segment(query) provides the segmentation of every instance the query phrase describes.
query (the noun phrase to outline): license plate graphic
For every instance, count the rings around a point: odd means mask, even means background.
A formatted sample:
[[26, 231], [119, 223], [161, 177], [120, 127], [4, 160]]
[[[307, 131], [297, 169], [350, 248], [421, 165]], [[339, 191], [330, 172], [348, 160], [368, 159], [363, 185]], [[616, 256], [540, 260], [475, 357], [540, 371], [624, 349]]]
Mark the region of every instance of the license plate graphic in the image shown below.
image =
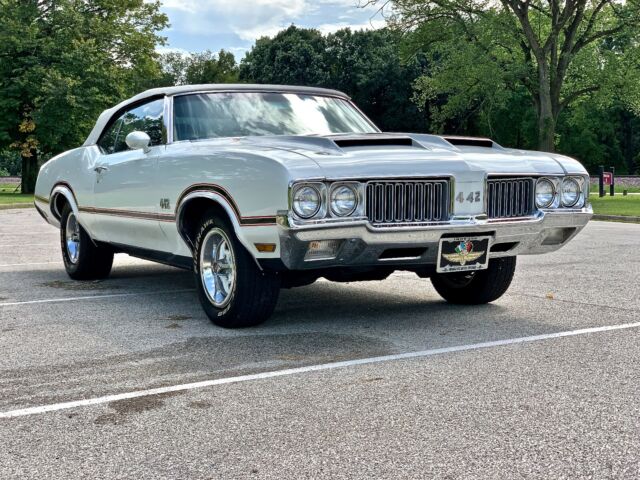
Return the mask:
[[445, 238], [440, 240], [437, 268], [435, 269], [440, 273], [481, 270], [488, 268], [488, 256], [491, 237], [458, 237], [454, 238]]

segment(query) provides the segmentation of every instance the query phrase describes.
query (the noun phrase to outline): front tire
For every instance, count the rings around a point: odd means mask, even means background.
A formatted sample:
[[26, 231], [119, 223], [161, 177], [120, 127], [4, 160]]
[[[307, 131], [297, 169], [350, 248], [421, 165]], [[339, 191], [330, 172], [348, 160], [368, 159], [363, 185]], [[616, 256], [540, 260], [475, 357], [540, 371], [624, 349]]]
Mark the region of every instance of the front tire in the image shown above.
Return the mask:
[[204, 310], [213, 323], [224, 328], [241, 328], [259, 325], [270, 317], [276, 306], [280, 288], [280, 278], [276, 274], [260, 270], [251, 256], [237, 239], [231, 225], [226, 220], [212, 212], [204, 217], [196, 238], [194, 261], [195, 280], [199, 299]]
[[472, 272], [446, 273], [436, 273], [431, 278], [432, 283], [437, 292], [449, 303], [469, 305], [485, 304], [497, 300], [506, 292], [512, 282], [516, 265], [516, 256], [493, 259], [490, 259], [488, 269]]
[[112, 250], [105, 246], [96, 246], [85, 230], [79, 223], [71, 207], [67, 204], [63, 209], [60, 221], [61, 249], [66, 272], [73, 280], [93, 280], [106, 278], [111, 271], [114, 255]]

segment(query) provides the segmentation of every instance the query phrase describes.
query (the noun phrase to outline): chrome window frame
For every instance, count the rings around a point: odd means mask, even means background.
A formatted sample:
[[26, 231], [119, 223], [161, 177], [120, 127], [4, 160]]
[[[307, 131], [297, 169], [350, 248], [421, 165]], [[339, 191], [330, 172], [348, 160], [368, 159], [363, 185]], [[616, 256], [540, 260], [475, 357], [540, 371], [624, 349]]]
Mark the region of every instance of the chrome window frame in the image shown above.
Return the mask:
[[169, 123], [167, 104], [167, 100], [168, 96], [160, 94], [156, 96], [151, 96], [136, 102], [132, 102], [116, 111], [111, 115], [99, 135], [94, 145], [98, 146], [102, 155], [111, 155], [124, 152], [129, 150], [125, 150], [118, 152], [104, 152], [99, 145], [100, 140], [109, 128], [125, 113], [140, 106], [163, 99], [163, 142], [157, 145], [150, 146], [152, 148], [165, 146], [169, 144], [169, 139], [170, 131], [168, 128]]

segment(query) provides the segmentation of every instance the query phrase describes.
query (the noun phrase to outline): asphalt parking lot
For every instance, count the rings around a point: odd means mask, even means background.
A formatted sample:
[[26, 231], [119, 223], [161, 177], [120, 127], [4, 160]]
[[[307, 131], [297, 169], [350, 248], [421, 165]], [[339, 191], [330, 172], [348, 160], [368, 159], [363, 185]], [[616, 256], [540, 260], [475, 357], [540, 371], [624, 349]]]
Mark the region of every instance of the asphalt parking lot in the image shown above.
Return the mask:
[[[342, 284], [321, 281], [306, 288], [283, 291], [274, 317], [259, 328], [231, 332], [213, 326], [199, 308], [190, 273], [118, 255], [111, 278], [101, 282], [76, 283], [67, 278], [60, 259], [58, 231], [44, 223], [32, 209], [0, 211], [0, 478], [273, 478], [638, 478], [640, 474], [640, 328], [640, 225], [592, 222], [568, 247], [547, 256], [521, 257], [513, 286], [501, 300], [483, 307], [460, 307], [443, 304], [427, 280], [401, 272], [382, 282]], [[72, 407], [68, 402], [91, 400]]]

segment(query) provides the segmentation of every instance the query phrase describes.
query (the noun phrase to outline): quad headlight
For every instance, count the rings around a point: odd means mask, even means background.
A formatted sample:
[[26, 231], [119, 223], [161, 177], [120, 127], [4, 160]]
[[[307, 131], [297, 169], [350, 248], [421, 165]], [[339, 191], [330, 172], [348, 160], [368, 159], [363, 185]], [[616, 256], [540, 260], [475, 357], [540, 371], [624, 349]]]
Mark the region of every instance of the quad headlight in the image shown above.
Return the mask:
[[552, 205], [554, 201], [555, 197], [555, 187], [553, 183], [550, 179], [545, 178], [541, 178], [536, 182], [535, 195], [535, 203], [538, 208], [546, 208]]
[[562, 181], [561, 192], [561, 202], [564, 207], [572, 207], [576, 205], [580, 199], [581, 193], [581, 186], [575, 178], [567, 177]]
[[341, 217], [351, 215], [355, 210], [358, 203], [358, 198], [356, 190], [351, 185], [339, 185], [331, 191], [330, 198], [330, 207], [333, 214]]
[[299, 187], [294, 191], [292, 204], [294, 212], [300, 217], [304, 219], [310, 218], [317, 214], [320, 209], [322, 200], [318, 189], [310, 185], [304, 185]]
[[582, 176], [569, 176], [563, 177], [561, 176], [555, 177], [542, 177], [537, 180], [535, 190], [535, 203], [537, 208], [545, 209], [568, 208], [579, 208], [585, 205], [585, 198], [586, 193], [584, 192], [585, 184], [588, 185], [588, 180]]

